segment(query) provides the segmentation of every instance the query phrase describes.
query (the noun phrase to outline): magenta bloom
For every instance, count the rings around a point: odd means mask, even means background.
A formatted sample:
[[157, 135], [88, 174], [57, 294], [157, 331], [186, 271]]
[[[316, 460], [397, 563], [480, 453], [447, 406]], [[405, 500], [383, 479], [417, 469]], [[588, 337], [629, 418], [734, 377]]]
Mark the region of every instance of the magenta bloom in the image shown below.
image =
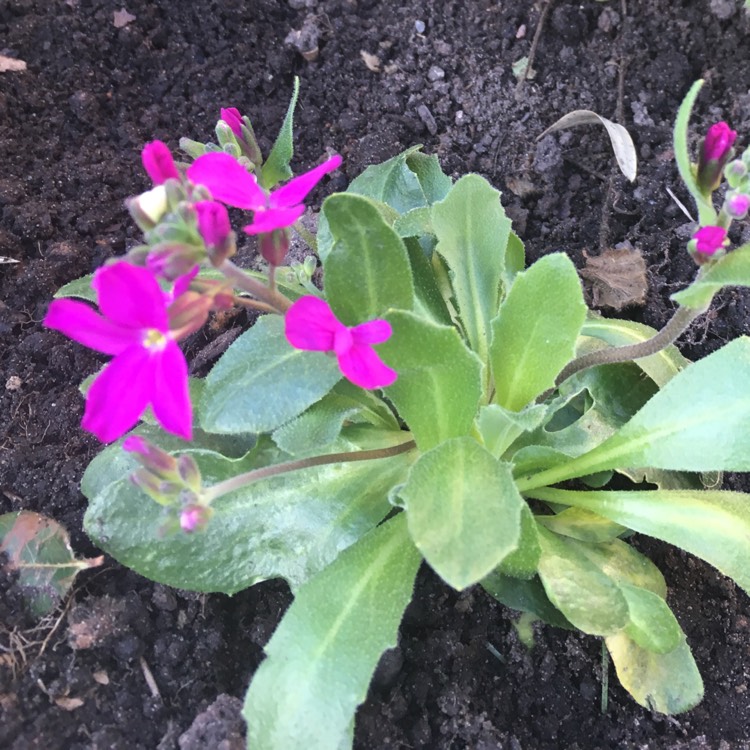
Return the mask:
[[726, 229], [716, 226], [705, 226], [698, 229], [692, 236], [695, 241], [695, 248], [697, 252], [709, 255], [713, 255], [717, 251], [723, 247], [727, 234]]
[[392, 335], [391, 325], [386, 320], [376, 319], [350, 328], [341, 323], [335, 316], [325, 301], [313, 296], [306, 296], [297, 300], [285, 314], [285, 335], [290, 344], [297, 349], [317, 351], [331, 351], [335, 353], [340, 368], [345, 377], [355, 384], [366, 389], [384, 388], [394, 383], [398, 373], [383, 363], [372, 346], [385, 341]]
[[747, 215], [750, 210], [750, 195], [736, 191], [730, 191], [725, 198], [724, 209], [731, 218], [737, 220], [741, 220]]
[[99, 269], [94, 276], [92, 287], [96, 290], [100, 314], [83, 303], [66, 299], [52, 301], [44, 321], [45, 326], [59, 331], [76, 341], [95, 350], [114, 357], [93, 382], [87, 396], [82, 426], [104, 442], [112, 442], [134, 426], [146, 408], [150, 405], [157, 420], [164, 429], [188, 440], [192, 438], [192, 413], [188, 390], [188, 370], [186, 362], [170, 331], [167, 308], [169, 301], [148, 269], [119, 262]]
[[242, 116], [240, 112], [237, 108], [232, 107], [230, 108], [222, 108], [220, 112], [221, 120], [230, 127], [235, 136], [239, 139], [243, 138], [242, 128], [243, 124]]
[[180, 176], [169, 149], [163, 142], [157, 140], [149, 143], [143, 148], [141, 156], [144, 168], [155, 184], [162, 184], [169, 178], [179, 179]]
[[336, 155], [317, 167], [293, 179], [285, 185], [268, 194], [258, 184], [255, 178], [234, 158], [228, 154], [218, 152], [202, 155], [187, 169], [187, 176], [194, 183], [207, 187], [214, 199], [228, 205], [254, 211], [254, 221], [242, 229], [250, 235], [270, 232], [290, 226], [303, 214], [305, 209], [302, 202], [324, 175], [338, 168], [342, 160], [340, 156]]

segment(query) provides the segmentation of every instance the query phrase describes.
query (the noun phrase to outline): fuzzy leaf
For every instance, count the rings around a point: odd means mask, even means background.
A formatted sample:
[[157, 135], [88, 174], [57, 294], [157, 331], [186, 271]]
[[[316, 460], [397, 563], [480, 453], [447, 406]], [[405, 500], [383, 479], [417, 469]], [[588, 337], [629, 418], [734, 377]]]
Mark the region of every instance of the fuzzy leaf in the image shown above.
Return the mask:
[[438, 241], [436, 250], [445, 259], [451, 275], [451, 283], [459, 314], [470, 346], [485, 364], [488, 360], [490, 323], [497, 313], [501, 281], [505, 265], [505, 256], [511, 225], [500, 202], [500, 193], [479, 175], [469, 174], [458, 180], [443, 201], [433, 204], [433, 225]]
[[382, 217], [376, 206], [367, 198], [345, 193], [330, 196], [324, 203], [323, 210], [327, 218], [334, 244], [324, 263], [326, 297], [336, 315], [343, 323], [350, 326], [380, 317], [389, 309], [412, 309], [414, 302], [414, 289], [408, 256], [404, 243]]
[[399, 373], [398, 380], [384, 391], [409, 427], [421, 451], [425, 451], [450, 438], [465, 435], [470, 432], [478, 408], [481, 395], [481, 366], [476, 356], [467, 349], [454, 327], [438, 325], [407, 311], [393, 311], [386, 316], [393, 328], [393, 336], [378, 348], [384, 360]]
[[248, 745], [255, 750], [288, 750], [293, 747], [311, 750], [328, 750], [350, 746], [350, 728], [357, 706], [364, 701], [372, 674], [383, 651], [396, 645], [398, 628], [403, 612], [411, 597], [420, 557], [409, 540], [403, 515], [390, 520], [348, 549], [301, 588], [265, 649], [267, 656], [256, 672], [246, 696], [243, 713], [248, 725]]
[[18, 571], [18, 585], [33, 615], [40, 618], [53, 610], [70, 589], [76, 576], [80, 571], [101, 565], [104, 560], [103, 556], [87, 559], [76, 559], [70, 546], [68, 533], [62, 526], [52, 519], [31, 511], [20, 511], [0, 515], [0, 553], [7, 554], [7, 561], [1, 566], [7, 571]]
[[[284, 577], [294, 589], [334, 559], [343, 550], [375, 526], [392, 510], [386, 496], [393, 486], [404, 481], [411, 458], [406, 454], [378, 460], [326, 465], [288, 473], [255, 482], [213, 502], [214, 514], [203, 532], [162, 536], [158, 531], [164, 520], [161, 507], [135, 487], [127, 478], [138, 464], [115, 443], [100, 453], [88, 467], [81, 486], [90, 503], [85, 518], [85, 529], [98, 545], [123, 564], [156, 581], [192, 591], [235, 593], [267, 578]], [[231, 460], [194, 442], [168, 452], [191, 454], [201, 470], [206, 487], [246, 471], [289, 459], [277, 450], [254, 450], [239, 460]], [[371, 428], [351, 428], [332, 448], [343, 451], [386, 446], [403, 442], [403, 433], [382, 431]], [[160, 445], [166, 444], [157, 431], [145, 427], [137, 431]]]
[[605, 642], [613, 661], [620, 682], [639, 704], [653, 711], [668, 714], [676, 714], [689, 710], [699, 703], [703, 696], [703, 685], [701, 677], [687, 643], [683, 640], [679, 646], [667, 654], [658, 654], [642, 648], [624, 632], [606, 637]]
[[279, 182], [290, 179], [294, 174], [289, 166], [294, 153], [293, 144], [293, 119], [299, 92], [299, 78], [295, 76], [292, 96], [282, 125], [272, 149], [262, 167], [261, 174], [261, 182], [264, 188], [269, 190], [276, 186]]
[[490, 573], [509, 553], [516, 549], [520, 534], [521, 510], [525, 506], [513, 483], [509, 465], [500, 462], [469, 436], [446, 441], [421, 456], [412, 467], [405, 485], [399, 491], [399, 495], [405, 502], [409, 531], [414, 542], [432, 568], [450, 585], [459, 590], [474, 584]]
[[697, 309], [706, 309], [716, 293], [726, 286], [737, 286], [746, 287], [750, 286], [750, 244], [746, 244], [733, 250], [726, 255], [711, 263], [702, 276], [685, 289], [671, 296], [674, 301], [681, 305]]
[[561, 253], [555, 253], [544, 257], [517, 276], [492, 325], [490, 356], [495, 387], [495, 402], [512, 411], [519, 411], [554, 384], [555, 378], [566, 364], [574, 357], [577, 340], [586, 316], [586, 307], [580, 282], [575, 267], [567, 256]]
[[200, 423], [205, 431], [217, 433], [260, 433], [272, 430], [298, 415], [325, 395], [342, 378], [336, 360], [322, 352], [296, 350], [286, 340], [283, 330], [283, 319], [276, 316], [265, 316], [257, 321], [250, 330], [241, 335], [225, 352], [207, 376], [199, 411]]

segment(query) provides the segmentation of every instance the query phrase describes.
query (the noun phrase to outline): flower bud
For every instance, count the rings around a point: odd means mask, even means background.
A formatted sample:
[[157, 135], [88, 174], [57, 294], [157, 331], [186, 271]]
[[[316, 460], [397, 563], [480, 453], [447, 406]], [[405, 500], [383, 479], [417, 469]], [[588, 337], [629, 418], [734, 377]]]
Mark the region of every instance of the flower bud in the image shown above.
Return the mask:
[[748, 168], [741, 159], [735, 159], [727, 164], [724, 171], [724, 175], [730, 187], [735, 188], [739, 187], [741, 183], [748, 173]]
[[123, 448], [126, 452], [134, 454], [134, 458], [145, 468], [162, 480], [176, 478], [177, 474], [177, 459], [139, 435], [130, 435], [123, 443]]
[[241, 112], [236, 108], [232, 107], [230, 108], [222, 108], [220, 113], [221, 115], [221, 121], [227, 125], [238, 139], [242, 139], [243, 135], [242, 130], [243, 124]]
[[177, 467], [180, 477], [185, 485], [191, 489], [194, 493], [199, 494], [201, 487], [201, 474], [198, 466], [193, 457], [188, 454], [181, 454], [177, 460]]
[[709, 194], [719, 186], [724, 167], [731, 157], [733, 152], [732, 147], [737, 136], [736, 131], [731, 130], [726, 122], [719, 122], [710, 127], [703, 142], [697, 170], [697, 181], [700, 188], [705, 194]]
[[191, 504], [184, 507], [180, 513], [180, 528], [186, 533], [192, 533], [196, 531], [200, 531], [205, 528], [212, 514], [212, 510], [208, 507], [197, 504]]
[[184, 137], [179, 140], [179, 148], [193, 159], [196, 159], [207, 152], [207, 146], [204, 144]]
[[169, 149], [163, 142], [157, 140], [149, 143], [143, 148], [141, 156], [143, 165], [145, 170], [156, 185], [163, 184], [166, 180], [171, 178], [180, 180], [180, 175]]
[[180, 243], [173, 243], [166, 241], [152, 247], [146, 259], [146, 266], [153, 274], [169, 281], [173, 281], [189, 272], [206, 257], [202, 248]]
[[[219, 125], [225, 125], [231, 130], [244, 154], [253, 165], [257, 165], [262, 164], [262, 155], [258, 146], [252, 127], [248, 118], [243, 117], [237, 108], [221, 108], [221, 119]], [[217, 137], [221, 144], [221, 140], [217, 124]]]
[[198, 228], [206, 244], [215, 246], [224, 244], [231, 231], [231, 226], [227, 210], [222, 204], [215, 201], [200, 201], [193, 206], [197, 216]]
[[290, 241], [288, 232], [284, 229], [277, 229], [271, 232], [263, 233], [258, 235], [260, 251], [263, 258], [272, 266], [281, 266], [289, 249]]
[[212, 296], [193, 291], [188, 291], [177, 297], [168, 309], [169, 327], [173, 337], [178, 340], [182, 339], [200, 329], [206, 322], [212, 306]]
[[724, 210], [728, 216], [734, 220], [740, 220], [745, 218], [750, 210], [750, 195], [736, 190], [728, 192], [725, 197], [724, 206]]
[[126, 200], [125, 204], [132, 217], [142, 231], [147, 232], [155, 227], [168, 211], [167, 191], [163, 185], [158, 185], [152, 189], [137, 196]]

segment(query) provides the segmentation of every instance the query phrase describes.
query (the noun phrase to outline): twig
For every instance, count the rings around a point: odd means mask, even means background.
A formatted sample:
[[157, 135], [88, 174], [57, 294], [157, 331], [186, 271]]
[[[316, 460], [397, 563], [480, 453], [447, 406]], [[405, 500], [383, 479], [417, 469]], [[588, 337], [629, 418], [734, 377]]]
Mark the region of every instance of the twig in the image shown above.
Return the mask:
[[532, 70], [534, 61], [544, 25], [555, 0], [547, 0], [543, 8], [535, 30], [528, 56], [528, 62], [525, 70], [516, 87], [515, 94], [516, 99], [519, 99], [524, 84], [530, 71]]

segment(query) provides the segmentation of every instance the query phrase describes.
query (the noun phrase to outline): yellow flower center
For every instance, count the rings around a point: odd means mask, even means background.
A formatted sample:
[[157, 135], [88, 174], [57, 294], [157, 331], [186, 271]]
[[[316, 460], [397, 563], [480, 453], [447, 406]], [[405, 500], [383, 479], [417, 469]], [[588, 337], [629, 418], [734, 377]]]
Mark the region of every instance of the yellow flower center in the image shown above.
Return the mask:
[[169, 338], [166, 334], [156, 329], [148, 329], [145, 333], [143, 340], [143, 345], [148, 349], [154, 351], [162, 351], [167, 345]]

